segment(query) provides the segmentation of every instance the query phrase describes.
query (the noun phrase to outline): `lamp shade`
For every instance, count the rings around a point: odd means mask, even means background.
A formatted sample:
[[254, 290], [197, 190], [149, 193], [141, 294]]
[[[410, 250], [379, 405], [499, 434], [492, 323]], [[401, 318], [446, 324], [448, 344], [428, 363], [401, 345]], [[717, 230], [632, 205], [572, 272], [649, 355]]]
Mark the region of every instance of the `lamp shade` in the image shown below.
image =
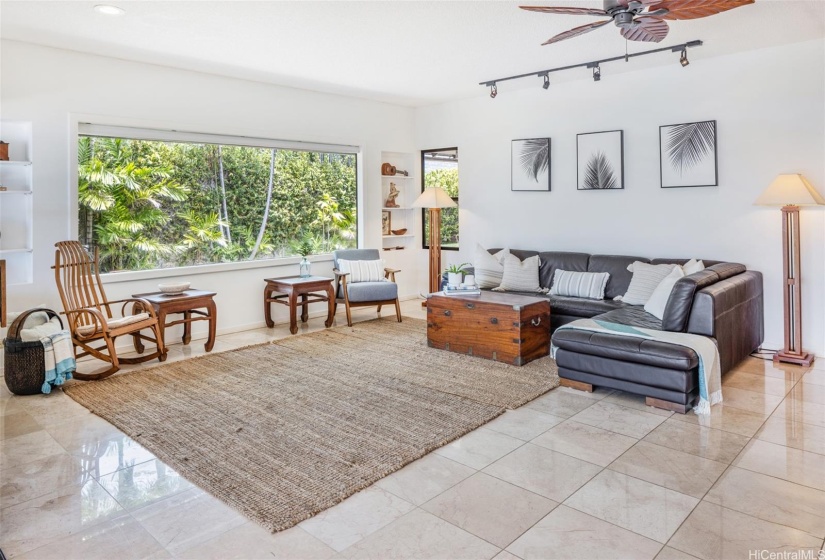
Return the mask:
[[797, 205], [825, 205], [825, 200], [801, 174], [780, 174], [762, 193], [755, 202], [756, 205], [776, 206]]
[[456, 202], [440, 187], [431, 187], [425, 189], [413, 203], [411, 207], [418, 208], [449, 208], [457, 206]]

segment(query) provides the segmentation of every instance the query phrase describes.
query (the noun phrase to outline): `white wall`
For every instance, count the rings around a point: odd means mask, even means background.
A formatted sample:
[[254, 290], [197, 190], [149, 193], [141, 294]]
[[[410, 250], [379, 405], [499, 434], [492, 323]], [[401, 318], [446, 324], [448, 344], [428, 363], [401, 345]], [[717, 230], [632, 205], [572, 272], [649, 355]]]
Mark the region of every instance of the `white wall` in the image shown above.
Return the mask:
[[[76, 190], [71, 174], [76, 121], [91, 116], [91, 122], [280, 139], [358, 145], [362, 147], [363, 198], [359, 201], [364, 247], [381, 247], [380, 210], [382, 203], [380, 168], [381, 151], [413, 152], [413, 109], [398, 106], [144, 64], [3, 40], [0, 55], [0, 119], [33, 122], [34, 283], [9, 287], [9, 309], [22, 310], [40, 303], [61, 309], [53, 278], [54, 243], [76, 236]], [[297, 258], [282, 265], [263, 268], [226, 267], [225, 271], [194, 275], [194, 270], [179, 271], [179, 275], [192, 281], [193, 286], [218, 292], [219, 333], [263, 325], [262, 296], [263, 278], [297, 274]], [[158, 279], [142, 273], [131, 276], [135, 280], [106, 282], [110, 299], [155, 290]], [[402, 295], [417, 294], [416, 274], [400, 275]], [[331, 262], [327, 258], [313, 266], [313, 273], [331, 275]], [[275, 305], [276, 320], [284, 320], [286, 308]], [[195, 325], [196, 335], [204, 330], [201, 323]]]
[[[447, 261], [470, 261], [476, 242], [489, 246], [662, 257], [696, 257], [741, 262], [764, 273], [766, 332], [765, 347], [776, 348], [782, 346], [781, 255], [781, 225], [779, 209], [752, 206], [755, 199], [778, 173], [801, 172], [823, 193], [825, 188], [825, 41], [816, 41], [693, 62], [685, 69], [677, 64], [641, 71], [611, 76], [610, 65], [604, 66], [599, 84], [588, 79], [554, 85], [547, 92], [538, 87], [513, 91], [500, 84], [498, 98], [482, 97], [419, 109], [416, 114], [417, 145], [420, 149], [459, 146], [461, 197], [461, 250], [459, 255], [444, 253]], [[659, 125], [717, 119], [718, 134], [719, 186], [708, 188], [661, 189], [659, 181]], [[822, 207], [802, 210], [803, 300], [805, 348], [825, 356], [825, 214]], [[576, 133], [624, 129], [625, 190], [610, 192], [576, 191]], [[510, 192], [510, 139], [552, 137], [552, 193]]]

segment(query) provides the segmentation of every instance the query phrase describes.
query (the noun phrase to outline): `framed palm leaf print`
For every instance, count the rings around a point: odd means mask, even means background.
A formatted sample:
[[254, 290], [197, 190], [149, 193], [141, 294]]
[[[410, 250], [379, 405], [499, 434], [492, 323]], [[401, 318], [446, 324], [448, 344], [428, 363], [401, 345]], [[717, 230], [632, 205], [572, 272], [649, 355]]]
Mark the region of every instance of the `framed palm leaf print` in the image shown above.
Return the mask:
[[609, 190], [624, 189], [623, 160], [623, 130], [577, 134], [577, 190]]
[[550, 138], [514, 139], [511, 144], [511, 191], [551, 191], [550, 176], [551, 165], [550, 152], [551, 142]]
[[707, 121], [660, 126], [660, 171], [662, 188], [718, 186], [717, 141], [716, 121]]

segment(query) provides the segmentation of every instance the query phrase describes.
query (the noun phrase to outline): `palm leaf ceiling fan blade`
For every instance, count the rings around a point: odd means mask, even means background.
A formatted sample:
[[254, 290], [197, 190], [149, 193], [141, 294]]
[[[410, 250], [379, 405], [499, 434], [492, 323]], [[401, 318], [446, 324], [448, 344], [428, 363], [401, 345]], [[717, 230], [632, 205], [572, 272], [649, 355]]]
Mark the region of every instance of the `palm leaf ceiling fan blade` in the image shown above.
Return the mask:
[[601, 22], [597, 22], [577, 27], [559, 34], [541, 44], [546, 45], [577, 36], [587, 33], [614, 21], [612, 20], [606, 20]]
[[634, 24], [630, 27], [622, 28], [621, 35], [629, 40], [647, 42], [660, 42], [668, 35], [669, 27], [667, 23], [659, 18], [649, 17], [640, 17], [635, 19]]
[[555, 14], [580, 15], [608, 16], [608, 14], [605, 10], [599, 9], [572, 7], [553, 7], [531, 6], [519, 6], [519, 8], [528, 11]]
[[684, 20], [697, 19], [707, 17], [750, 4], [754, 3], [755, 0], [665, 0], [650, 7], [652, 10], [667, 9], [668, 13], [658, 17], [670, 20]]

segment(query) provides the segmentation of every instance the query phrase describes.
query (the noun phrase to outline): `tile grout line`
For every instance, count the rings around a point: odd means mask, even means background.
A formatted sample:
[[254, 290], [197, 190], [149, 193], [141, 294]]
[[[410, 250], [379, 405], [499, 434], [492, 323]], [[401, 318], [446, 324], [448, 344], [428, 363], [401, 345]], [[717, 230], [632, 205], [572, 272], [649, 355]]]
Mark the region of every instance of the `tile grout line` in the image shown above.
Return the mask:
[[[761, 430], [764, 426], [767, 421], [772, 417], [776, 409], [780, 405], [777, 405], [769, 415], [765, 417], [763, 421], [754, 433], [753, 435], [748, 437], [748, 441], [734, 458], [725, 470], [716, 480], [712, 486], [705, 493], [700, 500], [696, 505], [686, 517], [676, 530], [672, 533], [665, 545], [680, 551], [688, 553], [670, 544], [674, 537], [684, 525], [685, 523], [700, 505], [704, 502], [707, 495], [717, 484], [728, 472], [732, 468], [742, 468], [735, 465], [734, 464], [739, 458], [751, 442], [755, 440], [757, 435]], [[793, 383], [790, 390], [786, 394], [782, 401], [787, 398], [787, 395], [791, 393], [796, 384], [800, 382], [806, 371], [798, 380]], [[749, 515], [730, 508], [725, 508], [731, 511], [735, 511], [740, 514], [745, 515], [754, 519], [758, 519], [761, 521], [766, 521]], [[755, 472], [754, 470], [749, 472]], [[783, 478], [778, 480], [784, 480]], [[724, 507], [723, 505], [718, 507]], [[743, 470], [748, 470], [747, 468]], [[712, 503], [711, 501], [707, 503]], [[717, 503], [713, 505], [718, 505]], [[776, 525], [781, 525], [780, 523]]]

